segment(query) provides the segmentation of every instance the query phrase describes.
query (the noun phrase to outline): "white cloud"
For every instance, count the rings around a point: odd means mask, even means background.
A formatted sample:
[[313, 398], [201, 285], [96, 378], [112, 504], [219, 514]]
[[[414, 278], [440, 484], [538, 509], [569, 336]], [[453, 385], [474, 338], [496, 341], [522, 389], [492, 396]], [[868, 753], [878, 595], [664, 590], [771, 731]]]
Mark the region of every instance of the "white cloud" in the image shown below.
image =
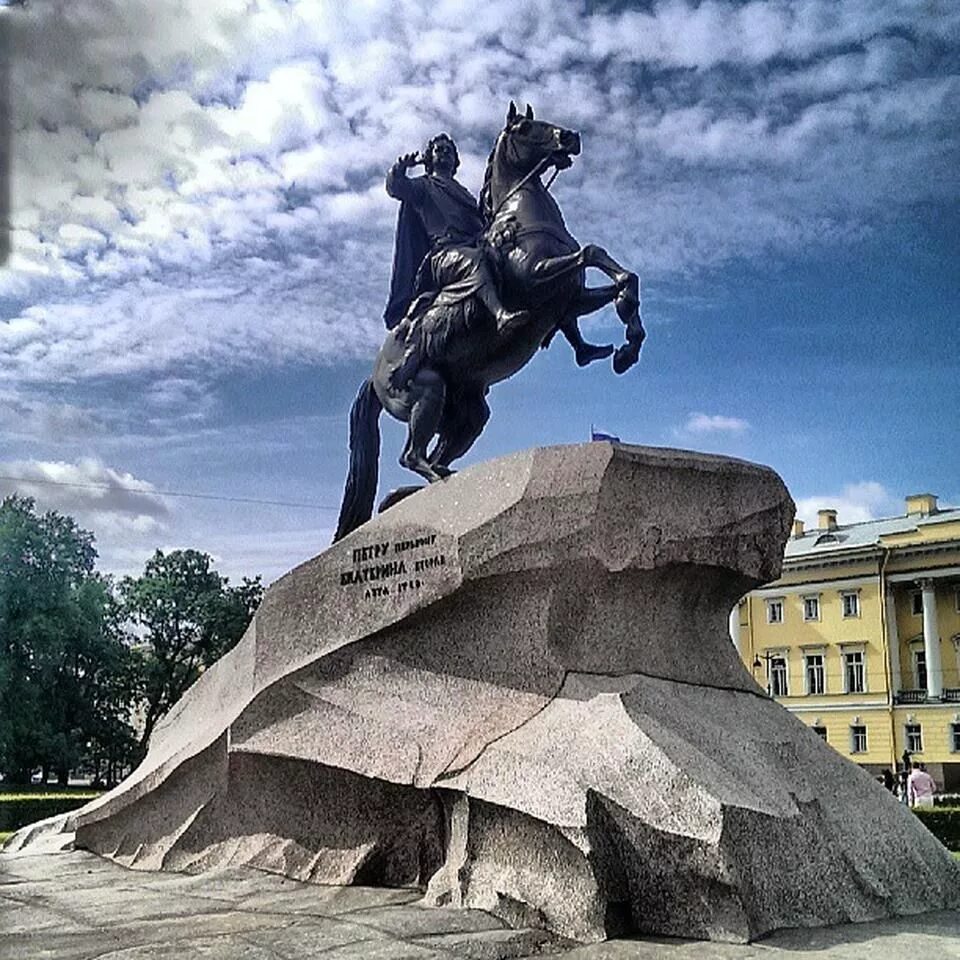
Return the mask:
[[670, 0], [643, 11], [587, 14], [577, 5], [493, 0], [482, 7], [453, 0], [329, 4], [194, 0], [81, 0], [29, 6], [19, 16], [11, 84], [14, 109], [11, 259], [0, 275], [0, 292], [23, 303], [0, 329], [0, 341], [11, 350], [0, 379], [36, 381], [169, 371], [178, 364], [328, 362], [369, 353], [382, 335], [376, 321], [385, 295], [396, 206], [383, 192], [382, 173], [393, 159], [443, 128], [461, 138], [462, 178], [475, 192], [508, 98], [532, 100], [539, 114], [583, 129], [585, 154], [554, 188], [578, 237], [603, 244], [656, 280], [725, 262], [861, 240], [878, 218], [895, 218], [909, 204], [954, 196], [952, 109], [960, 80], [934, 62], [936, 51], [960, 32], [960, 13], [865, 1], [780, 0], [742, 4]]
[[687, 433], [696, 434], [741, 434], [749, 428], [749, 424], [745, 419], [714, 414], [713, 415], [696, 412], [690, 414], [683, 428]]
[[146, 537], [157, 537], [165, 528], [171, 514], [164, 500], [156, 494], [153, 485], [130, 474], [107, 466], [94, 458], [82, 458], [75, 462], [30, 460], [0, 461], [0, 498], [14, 493], [35, 499], [38, 511], [55, 510], [73, 517], [81, 527], [111, 538], [135, 539]]
[[883, 485], [875, 481], [863, 481], [844, 486], [839, 494], [818, 494], [801, 498], [796, 501], [796, 518], [803, 520], [808, 527], [817, 527], [817, 512], [822, 509], [833, 509], [837, 511], [837, 520], [840, 525], [844, 525], [900, 515], [904, 512], [903, 501], [890, 494]]
[[93, 437], [103, 433], [105, 427], [95, 412], [72, 403], [50, 401], [32, 397], [23, 397], [12, 391], [0, 391], [0, 429], [8, 440], [18, 438], [56, 443], [72, 439]]

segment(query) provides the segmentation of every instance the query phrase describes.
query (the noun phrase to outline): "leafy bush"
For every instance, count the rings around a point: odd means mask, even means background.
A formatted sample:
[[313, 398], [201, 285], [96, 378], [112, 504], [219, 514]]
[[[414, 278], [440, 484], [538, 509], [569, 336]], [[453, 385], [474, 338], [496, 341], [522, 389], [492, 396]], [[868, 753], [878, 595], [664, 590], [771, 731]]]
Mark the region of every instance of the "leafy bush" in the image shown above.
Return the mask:
[[914, 808], [914, 812], [925, 826], [950, 850], [960, 851], [960, 806], [953, 807]]
[[0, 794], [0, 832], [14, 831], [23, 826], [81, 807], [100, 793], [93, 791], [59, 792], [45, 794], [17, 793]]

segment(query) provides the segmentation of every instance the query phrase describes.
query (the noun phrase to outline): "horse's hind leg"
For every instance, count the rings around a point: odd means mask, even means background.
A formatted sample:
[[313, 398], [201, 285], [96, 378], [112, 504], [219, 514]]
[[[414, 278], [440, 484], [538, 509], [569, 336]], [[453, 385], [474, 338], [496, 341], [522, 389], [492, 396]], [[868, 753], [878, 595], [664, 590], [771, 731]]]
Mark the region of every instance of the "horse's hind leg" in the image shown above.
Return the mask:
[[470, 449], [482, 432], [490, 416], [490, 411], [483, 392], [456, 395], [448, 402], [441, 422], [438, 441], [430, 456], [431, 463], [437, 468], [448, 468], [450, 463], [462, 456]]
[[444, 467], [432, 464], [427, 455], [427, 448], [437, 431], [443, 415], [446, 390], [443, 379], [429, 367], [423, 367], [418, 371], [409, 388], [412, 401], [410, 406], [407, 441], [400, 457], [400, 464], [431, 482], [441, 479], [451, 472]]

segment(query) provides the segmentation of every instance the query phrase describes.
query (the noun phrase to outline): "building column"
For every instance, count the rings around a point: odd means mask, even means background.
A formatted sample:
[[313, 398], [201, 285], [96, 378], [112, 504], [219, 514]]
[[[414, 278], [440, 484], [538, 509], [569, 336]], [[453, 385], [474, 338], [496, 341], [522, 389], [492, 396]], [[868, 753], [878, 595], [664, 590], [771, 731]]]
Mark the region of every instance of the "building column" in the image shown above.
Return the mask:
[[731, 610], [729, 617], [729, 633], [732, 641], [738, 654], [742, 654], [741, 645], [740, 614], [739, 612], [740, 606], [739, 600]]
[[942, 673], [936, 603], [935, 587], [932, 580], [921, 580], [924, 647], [927, 677], [927, 696], [932, 699], [939, 699], [942, 693]]
[[903, 687], [902, 681], [898, 626], [896, 616], [896, 605], [892, 585], [888, 584], [885, 599], [886, 613], [888, 654], [890, 659], [891, 694], [894, 698]]

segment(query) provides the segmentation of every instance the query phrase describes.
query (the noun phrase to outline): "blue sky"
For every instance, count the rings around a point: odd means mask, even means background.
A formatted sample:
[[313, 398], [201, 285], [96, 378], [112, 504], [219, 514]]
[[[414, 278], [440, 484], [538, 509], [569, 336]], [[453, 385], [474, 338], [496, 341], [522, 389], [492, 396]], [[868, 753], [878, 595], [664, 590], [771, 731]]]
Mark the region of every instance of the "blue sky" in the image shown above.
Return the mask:
[[[11, 255], [0, 269], [0, 495], [15, 489], [74, 516], [97, 535], [102, 570], [133, 573], [156, 546], [203, 548], [231, 578], [261, 573], [268, 582], [323, 549], [330, 540], [346, 467], [346, 416], [380, 341], [396, 211], [382, 184], [389, 163], [443, 129], [457, 138], [463, 161], [459, 177], [474, 192], [511, 97], [583, 135], [583, 155], [552, 187], [575, 237], [604, 246], [642, 276], [647, 340], [639, 366], [619, 378], [603, 363], [579, 371], [562, 339], [490, 395], [493, 419], [464, 464], [536, 445], [585, 441], [591, 424], [632, 442], [726, 453], [771, 465], [784, 477], [804, 518], [833, 505], [842, 523], [900, 513], [905, 493], [932, 491], [946, 504], [960, 504], [960, 269], [960, 8], [955, 3], [810, 0], [617, 3], [325, 0], [52, 0], [0, 12], [9, 44]], [[403, 428], [384, 417], [382, 490], [410, 481], [397, 464]], [[622, 330], [610, 309], [585, 324], [591, 340], [619, 342]], [[222, 499], [164, 496], [169, 491]]]

